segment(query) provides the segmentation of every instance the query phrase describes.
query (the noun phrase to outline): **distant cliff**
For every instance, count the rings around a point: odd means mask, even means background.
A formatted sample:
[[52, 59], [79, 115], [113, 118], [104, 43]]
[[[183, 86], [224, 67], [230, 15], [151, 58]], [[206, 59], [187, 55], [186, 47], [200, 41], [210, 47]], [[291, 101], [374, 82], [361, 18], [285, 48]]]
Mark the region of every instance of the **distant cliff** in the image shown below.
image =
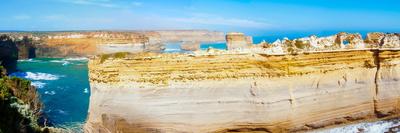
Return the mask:
[[89, 75], [91, 91], [89, 114], [85, 128], [85, 132], [236, 132], [292, 132], [316, 129], [328, 126], [353, 122], [363, 120], [373, 120], [385, 118], [400, 117], [399, 73], [400, 41], [398, 34], [384, 34], [364, 40], [357, 34], [340, 33], [329, 37], [313, 37], [290, 40], [278, 41], [271, 44], [263, 44], [225, 51], [210, 49], [206, 51], [199, 51], [192, 54], [162, 54], [148, 53], [132, 54], [122, 53], [97, 56], [89, 60]]
[[169, 31], [86, 31], [78, 32], [80, 31], [70, 32], [23, 32], [3, 33], [12, 37], [12, 39], [19, 42], [17, 46], [20, 52], [20, 58], [22, 59], [32, 57], [83, 57], [100, 54], [123, 52], [129, 52], [133, 53], [138, 52], [161, 52], [165, 49], [164, 45], [167, 43], [176, 42], [193, 42], [193, 41], [201, 43], [216, 42], [224, 41], [224, 33], [220, 32], [201, 30], [173, 30]]
[[225, 34], [222, 32], [215, 31], [201, 30], [165, 30], [163, 31], [153, 31], [153, 33], [156, 33], [156, 38], [159, 38], [160, 41], [164, 43], [175, 42], [197, 42], [206, 43], [221, 42], [225, 42]]

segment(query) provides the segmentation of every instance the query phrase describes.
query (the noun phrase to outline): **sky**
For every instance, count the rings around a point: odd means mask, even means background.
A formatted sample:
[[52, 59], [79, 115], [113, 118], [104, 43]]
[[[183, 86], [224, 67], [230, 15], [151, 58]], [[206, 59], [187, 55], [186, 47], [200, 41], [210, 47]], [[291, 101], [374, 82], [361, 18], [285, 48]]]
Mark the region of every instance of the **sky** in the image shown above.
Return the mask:
[[0, 7], [0, 30], [45, 31], [76, 30], [171, 30], [180, 29], [184, 30], [195, 29], [205, 29], [229, 32], [230, 31], [238, 31], [253, 34], [261, 34], [267, 32], [310, 31], [375, 31], [400, 32], [400, 0], [289, 0], [2, 0]]

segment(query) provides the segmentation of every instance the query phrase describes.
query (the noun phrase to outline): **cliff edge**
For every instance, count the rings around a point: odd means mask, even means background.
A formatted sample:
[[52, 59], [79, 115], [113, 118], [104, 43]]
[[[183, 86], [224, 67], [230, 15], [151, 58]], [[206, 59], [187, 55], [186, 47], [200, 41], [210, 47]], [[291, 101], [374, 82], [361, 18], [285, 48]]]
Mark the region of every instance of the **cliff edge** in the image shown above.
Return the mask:
[[89, 76], [91, 91], [89, 114], [85, 128], [85, 132], [205, 132], [290, 132], [310, 130], [338, 124], [342, 124], [356, 121], [398, 117], [400, 113], [399, 72], [400, 52], [396, 44], [397, 34], [383, 34], [382, 38], [377, 43], [361, 40], [357, 34], [347, 34], [341, 33], [330, 37], [318, 38], [314, 37], [276, 42], [265, 46], [259, 45], [225, 51], [220, 51], [211, 49], [190, 54], [167, 54], [141, 53], [135, 54], [121, 53], [97, 56], [89, 60]]

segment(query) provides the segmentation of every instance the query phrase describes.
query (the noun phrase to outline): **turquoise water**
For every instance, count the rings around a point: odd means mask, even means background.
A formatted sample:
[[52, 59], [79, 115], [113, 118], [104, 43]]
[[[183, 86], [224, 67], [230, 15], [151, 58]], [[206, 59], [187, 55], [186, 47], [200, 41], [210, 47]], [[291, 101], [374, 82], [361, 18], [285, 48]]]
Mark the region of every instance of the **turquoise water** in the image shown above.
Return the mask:
[[[184, 52], [183, 53], [187, 52], [191, 53], [188, 51], [184, 51], [180, 49], [180, 47], [181, 43], [169, 43], [165, 45], [166, 50], [165, 48], [164, 52], [167, 53], [180, 53]], [[226, 49], [226, 43], [204, 43], [200, 45], [200, 49], [203, 50], [207, 50], [208, 48], [212, 48], [224, 50]]]
[[201, 50], [206, 50], [211, 47], [212, 48], [224, 50], [226, 49], [226, 43], [204, 43], [206, 44], [201, 44], [200, 46]]
[[43, 110], [48, 119], [48, 123], [56, 127], [68, 128], [70, 130], [80, 131], [80, 129], [87, 116], [89, 101], [90, 90], [89, 87], [88, 76], [87, 59], [61, 59], [37, 58], [34, 59], [19, 61], [18, 66], [19, 72], [11, 74], [11, 76], [15, 76], [31, 80], [33, 85], [37, 87], [39, 92], [41, 95], [41, 99], [45, 106]]

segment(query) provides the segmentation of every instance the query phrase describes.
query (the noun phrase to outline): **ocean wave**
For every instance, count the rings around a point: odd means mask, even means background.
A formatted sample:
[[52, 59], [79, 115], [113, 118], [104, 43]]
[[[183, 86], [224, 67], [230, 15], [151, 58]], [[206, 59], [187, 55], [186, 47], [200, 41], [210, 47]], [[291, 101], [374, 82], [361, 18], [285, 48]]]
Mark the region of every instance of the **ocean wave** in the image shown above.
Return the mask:
[[35, 88], [39, 88], [39, 89], [44, 87], [44, 86], [47, 84], [39, 81], [34, 81], [30, 83], [32, 84], [30, 85], [37, 87]]
[[63, 66], [71, 64], [69, 61], [63, 60], [52, 60], [49, 62], [56, 63], [62, 63]]
[[18, 60], [18, 62], [40, 62], [40, 60], [30, 59], [20, 59], [22, 60]]
[[26, 72], [26, 74], [25, 78], [33, 80], [57, 80], [61, 77], [56, 75], [46, 73], [42, 73], [38, 72], [39, 73]]
[[320, 130], [321, 131], [309, 132], [312, 133], [340, 133], [349, 132], [354, 133], [358, 132], [367, 133], [380, 133], [387, 132], [393, 127], [400, 126], [400, 119], [396, 120], [389, 120], [374, 122], [366, 123], [362, 123], [344, 126], [345, 127], [336, 127], [336, 128]]
[[182, 50], [180, 49], [172, 49], [174, 48], [168, 49], [168, 48], [163, 51], [169, 53], [172, 52], [182, 52]]
[[55, 127], [63, 129], [64, 132], [73, 133], [83, 133], [83, 130], [84, 122], [68, 122], [66, 123], [65, 123], [61, 125], [55, 125]]
[[55, 95], [57, 93], [54, 91], [45, 91], [44, 94], [49, 95]]
[[88, 88], [85, 88], [83, 92], [84, 93], [89, 93], [89, 92]]
[[10, 76], [14, 76], [28, 79], [33, 80], [57, 80], [61, 77], [63, 76], [55, 75], [46, 73], [36, 72], [38, 73], [30, 72], [18, 72], [10, 74]]
[[77, 58], [67, 58], [63, 60], [70, 61], [86, 61], [89, 59], [85, 57], [79, 57]]

